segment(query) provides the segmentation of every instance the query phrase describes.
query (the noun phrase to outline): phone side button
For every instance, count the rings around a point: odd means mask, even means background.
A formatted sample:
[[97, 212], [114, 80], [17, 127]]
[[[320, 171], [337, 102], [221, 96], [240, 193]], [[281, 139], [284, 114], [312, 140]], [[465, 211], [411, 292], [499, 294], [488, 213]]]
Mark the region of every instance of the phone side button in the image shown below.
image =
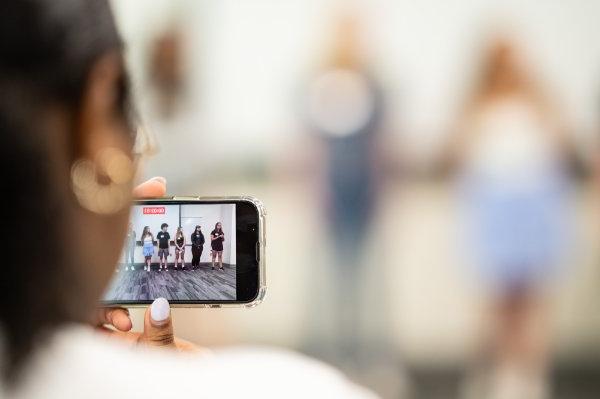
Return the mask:
[[255, 257], [256, 261], [260, 263], [260, 242], [256, 242], [255, 247]]

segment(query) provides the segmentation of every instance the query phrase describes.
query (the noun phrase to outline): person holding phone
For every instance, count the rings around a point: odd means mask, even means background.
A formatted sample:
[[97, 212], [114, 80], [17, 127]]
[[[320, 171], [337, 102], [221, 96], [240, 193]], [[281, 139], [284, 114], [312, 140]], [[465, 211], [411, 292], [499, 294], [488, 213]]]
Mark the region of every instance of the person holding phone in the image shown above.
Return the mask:
[[186, 241], [181, 227], [178, 227], [176, 231], [175, 238], [175, 262], [174, 266], [177, 270], [179, 260], [181, 263], [181, 269], [184, 270], [185, 268], [185, 262], [184, 258]]
[[167, 258], [170, 254], [169, 251], [169, 247], [170, 235], [167, 231], [168, 225], [167, 223], [161, 223], [161, 231], [157, 234], [158, 246], [158, 253], [160, 265], [159, 267], [159, 271], [163, 270], [168, 271]]
[[192, 263], [192, 269], [195, 270], [199, 267], [200, 263], [200, 259], [203, 251], [203, 247], [205, 243], [205, 239], [204, 235], [201, 230], [201, 225], [196, 225], [194, 231], [191, 236], [192, 250], [192, 256], [193, 254]]
[[[134, 177], [137, 173], [136, 157], [145, 153], [134, 153], [140, 133], [131, 119], [130, 95], [121, 39], [108, 0], [24, 0], [3, 3], [0, 21], [0, 168], [6, 172], [1, 181], [11, 194], [6, 196], [8, 213], [3, 219], [5, 230], [18, 237], [29, 235], [33, 225], [53, 239], [37, 240], [35, 246], [28, 240], [16, 240], [10, 245], [15, 253], [28, 255], [28, 267], [5, 267], [0, 282], [0, 363], [0, 397], [9, 399], [44, 398], [76, 399], [89, 397], [122, 399], [140, 396], [147, 399], [183, 396], [237, 398], [249, 396], [268, 398], [295, 397], [374, 398], [369, 392], [354, 385], [339, 372], [313, 359], [274, 349], [246, 348], [217, 351], [206, 357], [198, 347], [174, 336], [173, 316], [167, 299], [157, 298], [145, 309], [141, 332], [131, 332], [133, 324], [127, 309], [99, 307], [99, 301], [113, 279], [115, 266], [123, 249], [129, 220], [131, 192], [137, 197], [160, 197], [166, 195], [165, 179], [155, 178], [134, 189]], [[130, 371], [147, 369], [157, 364], [155, 377], [133, 382]], [[152, 244], [152, 236], [147, 226], [141, 236]]]
[[130, 221], [128, 228], [126, 239], [125, 261], [127, 262], [125, 268], [126, 272], [128, 269], [129, 266], [133, 272], [134, 270], [134, 255], [136, 243], [136, 234], [133, 229], [133, 225]]
[[223, 270], [222, 258], [223, 250], [223, 243], [225, 240], [221, 222], [216, 222], [215, 229], [211, 232], [212, 264], [212, 270], [215, 270], [215, 261], [217, 261], [219, 265], [219, 269]]
[[148, 272], [151, 270], [151, 259], [154, 253], [154, 236], [151, 232], [149, 226], [144, 226], [143, 233], [142, 231], [141, 239], [143, 247], [143, 252], [145, 263], [144, 270]]

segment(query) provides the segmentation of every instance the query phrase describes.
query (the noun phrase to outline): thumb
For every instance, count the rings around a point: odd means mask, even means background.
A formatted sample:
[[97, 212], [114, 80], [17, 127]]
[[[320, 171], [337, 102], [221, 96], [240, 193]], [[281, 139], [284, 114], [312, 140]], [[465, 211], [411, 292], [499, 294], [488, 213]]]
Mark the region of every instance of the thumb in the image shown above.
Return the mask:
[[150, 346], [167, 347], [175, 347], [172, 322], [171, 317], [169, 303], [165, 298], [157, 298], [145, 312], [144, 325], [144, 330], [139, 339], [140, 342]]

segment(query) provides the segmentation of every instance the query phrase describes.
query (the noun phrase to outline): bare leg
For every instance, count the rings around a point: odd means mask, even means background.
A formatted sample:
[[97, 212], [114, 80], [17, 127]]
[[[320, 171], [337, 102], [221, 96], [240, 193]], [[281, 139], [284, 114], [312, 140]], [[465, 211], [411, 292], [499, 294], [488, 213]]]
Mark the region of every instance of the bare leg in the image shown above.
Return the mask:
[[506, 297], [501, 299], [496, 307], [497, 327], [493, 342], [495, 372], [492, 389], [494, 394], [500, 397], [520, 397], [537, 398], [546, 397], [546, 391], [545, 376], [547, 364], [547, 325], [544, 308], [541, 300], [530, 292], [524, 290], [511, 293]]
[[222, 258], [223, 256], [222, 252], [219, 252], [218, 256], [219, 260], [220, 269], [223, 270]]
[[214, 271], [215, 266], [215, 262], [216, 252], [214, 251], [211, 252], [212, 262], [212, 268]]

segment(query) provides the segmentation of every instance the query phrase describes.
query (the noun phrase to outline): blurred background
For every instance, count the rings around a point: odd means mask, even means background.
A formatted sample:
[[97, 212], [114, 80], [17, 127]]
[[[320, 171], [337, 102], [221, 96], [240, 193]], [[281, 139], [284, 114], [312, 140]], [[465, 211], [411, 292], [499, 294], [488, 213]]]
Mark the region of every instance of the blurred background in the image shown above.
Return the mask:
[[268, 210], [268, 293], [264, 304], [254, 309], [174, 309], [176, 334], [204, 345], [266, 344], [290, 348], [327, 361], [387, 398], [595, 398], [600, 396], [600, 206], [598, 186], [600, 182], [600, 42], [597, 37], [600, 1], [466, 1], [202, 0], [112, 1], [125, 43], [137, 110], [158, 143], [159, 151], [146, 165], [145, 176], [165, 175], [172, 195], [253, 195], [263, 200]]

